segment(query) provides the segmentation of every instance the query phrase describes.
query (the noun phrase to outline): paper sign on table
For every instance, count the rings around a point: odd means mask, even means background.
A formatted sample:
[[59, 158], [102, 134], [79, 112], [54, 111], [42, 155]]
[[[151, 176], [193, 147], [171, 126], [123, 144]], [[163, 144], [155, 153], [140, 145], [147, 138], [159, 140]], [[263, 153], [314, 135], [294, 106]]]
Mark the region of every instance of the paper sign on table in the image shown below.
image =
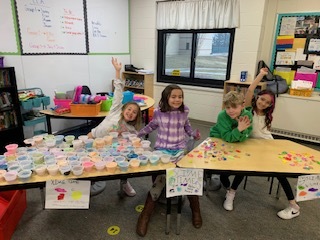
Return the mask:
[[303, 201], [315, 199], [320, 198], [320, 175], [307, 175], [303, 176], [299, 176], [298, 178], [297, 187], [297, 192], [296, 201]]
[[45, 208], [48, 209], [89, 209], [90, 190], [91, 181], [75, 180], [50, 180], [46, 182], [46, 197]]
[[171, 169], [167, 169], [166, 172], [166, 185], [167, 183], [166, 192], [166, 197], [171, 197], [185, 195], [197, 195], [201, 196], [203, 193], [203, 169], [199, 169], [177, 168], [173, 168]]

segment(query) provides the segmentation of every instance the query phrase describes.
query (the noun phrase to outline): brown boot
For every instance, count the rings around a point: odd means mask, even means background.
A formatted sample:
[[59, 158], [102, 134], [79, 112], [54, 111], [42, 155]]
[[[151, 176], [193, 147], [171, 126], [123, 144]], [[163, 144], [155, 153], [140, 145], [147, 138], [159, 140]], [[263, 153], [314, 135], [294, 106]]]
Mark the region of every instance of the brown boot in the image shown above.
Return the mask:
[[198, 196], [193, 196], [189, 195], [188, 198], [190, 203], [190, 207], [192, 211], [192, 222], [194, 227], [196, 228], [200, 228], [202, 225], [202, 219], [200, 211], [199, 198]]
[[152, 213], [155, 207], [156, 202], [152, 200], [150, 193], [149, 192], [143, 209], [138, 219], [136, 230], [136, 231], [138, 235], [143, 237], [146, 235], [149, 221]]

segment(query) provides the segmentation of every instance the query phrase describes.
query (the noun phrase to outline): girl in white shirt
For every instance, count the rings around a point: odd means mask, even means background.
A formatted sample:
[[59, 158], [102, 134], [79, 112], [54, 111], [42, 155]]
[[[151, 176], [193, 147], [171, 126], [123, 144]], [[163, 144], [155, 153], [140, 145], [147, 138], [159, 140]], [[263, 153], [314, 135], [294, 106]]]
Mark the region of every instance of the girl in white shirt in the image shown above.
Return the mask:
[[[271, 125], [273, 118], [272, 114], [274, 110], [275, 106], [275, 94], [268, 90], [263, 90], [258, 93], [256, 97], [254, 97], [254, 91], [259, 83], [268, 72], [268, 68], [262, 68], [259, 74], [254, 80], [249, 87], [245, 97], [245, 103], [246, 107], [252, 106], [253, 120], [253, 130], [250, 137], [254, 138], [265, 139], [274, 139], [270, 131]], [[282, 176], [276, 176], [284, 190], [286, 195], [289, 202], [289, 206], [283, 210], [279, 211], [277, 214], [279, 218], [286, 219], [291, 219], [300, 215], [300, 208], [296, 202], [294, 198], [293, 192], [289, 183], [286, 177]]]
[[[123, 92], [125, 81], [120, 79], [120, 72], [122, 68], [122, 64], [118, 62], [116, 58], [112, 58], [112, 63], [115, 69], [116, 75], [115, 74], [114, 87], [115, 87], [112, 105], [108, 115], [98, 126], [92, 129], [90, 133], [88, 133], [88, 138], [101, 138], [109, 134], [109, 132], [117, 132], [120, 134], [123, 132], [128, 132], [137, 133], [140, 127], [141, 113], [139, 105], [135, 102], [129, 102], [125, 104], [122, 104], [123, 96]], [[121, 187], [124, 192], [129, 196], [135, 196], [136, 194], [130, 183], [125, 179], [121, 179]], [[106, 185], [105, 181], [99, 181], [94, 183], [91, 187], [91, 194], [97, 194], [103, 191]]]

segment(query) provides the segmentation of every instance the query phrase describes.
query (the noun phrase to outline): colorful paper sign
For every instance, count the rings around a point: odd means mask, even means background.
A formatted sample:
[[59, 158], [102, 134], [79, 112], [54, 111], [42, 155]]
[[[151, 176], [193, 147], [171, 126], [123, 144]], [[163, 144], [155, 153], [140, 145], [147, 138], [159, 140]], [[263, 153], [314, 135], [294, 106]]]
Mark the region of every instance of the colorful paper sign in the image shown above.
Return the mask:
[[91, 181], [73, 180], [50, 180], [46, 182], [46, 195], [45, 208], [48, 209], [89, 209], [90, 190]]
[[202, 196], [203, 192], [203, 169], [199, 169], [177, 168], [173, 168], [171, 169], [167, 169], [166, 172], [166, 185], [167, 183], [166, 192], [166, 198], [171, 197], [185, 195], [197, 195]]
[[296, 201], [304, 201], [311, 200], [315, 199], [320, 198], [320, 175], [306, 175], [304, 176], [299, 176], [298, 179], [297, 186], [297, 190]]

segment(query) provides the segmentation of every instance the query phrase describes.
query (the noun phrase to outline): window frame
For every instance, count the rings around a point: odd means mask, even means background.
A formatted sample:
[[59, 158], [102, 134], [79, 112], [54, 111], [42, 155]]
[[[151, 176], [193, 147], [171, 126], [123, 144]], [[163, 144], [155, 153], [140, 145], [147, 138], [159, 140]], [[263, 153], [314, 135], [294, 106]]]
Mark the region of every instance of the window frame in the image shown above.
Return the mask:
[[[173, 30], [175, 29], [158, 30], [157, 56], [157, 82], [162, 83], [166, 83], [188, 85], [202, 87], [206, 87], [223, 89], [224, 83], [225, 81], [230, 79], [231, 68], [233, 51], [235, 35], [235, 28], [226, 28], [224, 29], [212, 29], [190, 30]], [[229, 46], [227, 66], [226, 73], [226, 79], [224, 80], [213, 79], [195, 78], [194, 75], [195, 71], [196, 41], [196, 35], [202, 33], [230, 33], [230, 41]], [[171, 76], [165, 75], [165, 64], [166, 48], [165, 35], [172, 33], [192, 33], [192, 38], [190, 64], [190, 77], [175, 76]]]

